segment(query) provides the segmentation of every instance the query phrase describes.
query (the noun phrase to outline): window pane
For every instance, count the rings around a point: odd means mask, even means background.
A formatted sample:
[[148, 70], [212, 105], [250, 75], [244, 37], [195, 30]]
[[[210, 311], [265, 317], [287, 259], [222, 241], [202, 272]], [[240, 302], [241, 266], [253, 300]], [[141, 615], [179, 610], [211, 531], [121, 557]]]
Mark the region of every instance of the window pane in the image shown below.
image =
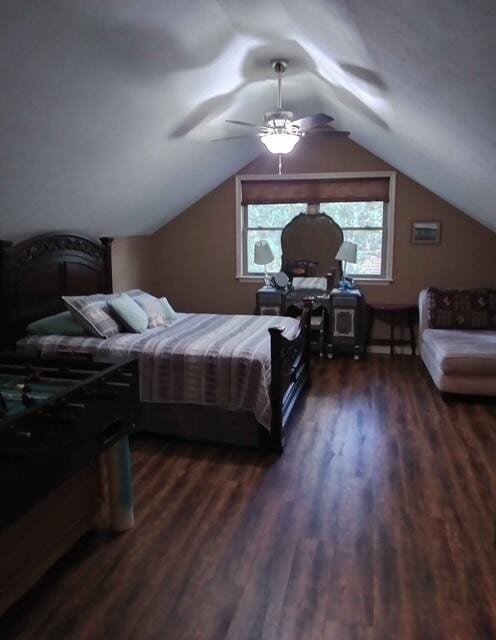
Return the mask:
[[274, 255], [274, 260], [271, 264], [267, 265], [268, 271], [272, 272], [276, 272], [280, 271], [281, 265], [281, 229], [274, 230], [264, 231], [259, 230], [247, 231], [247, 265], [248, 273], [264, 273], [264, 266], [255, 264], [254, 261], [254, 245], [257, 240], [266, 240], [269, 244]]
[[383, 227], [384, 202], [342, 202], [340, 203], [321, 203], [320, 210], [330, 216], [341, 227]]
[[357, 244], [357, 264], [347, 263], [347, 273], [350, 275], [356, 274], [365, 275], [382, 275], [382, 247], [383, 231], [357, 230], [344, 230], [344, 239]]
[[270, 204], [248, 205], [247, 224], [248, 228], [266, 227], [271, 228], [283, 228], [298, 214], [306, 211], [307, 205], [303, 204], [287, 203], [289, 204]]

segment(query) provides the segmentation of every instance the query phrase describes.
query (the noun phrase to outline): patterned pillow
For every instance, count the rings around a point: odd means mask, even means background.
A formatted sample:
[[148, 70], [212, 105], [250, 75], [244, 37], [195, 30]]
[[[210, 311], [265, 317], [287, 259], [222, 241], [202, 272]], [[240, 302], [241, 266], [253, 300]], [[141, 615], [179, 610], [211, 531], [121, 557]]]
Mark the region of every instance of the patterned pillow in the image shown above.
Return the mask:
[[427, 293], [428, 323], [430, 328], [441, 329], [489, 329], [489, 306], [490, 294], [488, 289], [445, 289], [429, 288]]
[[87, 296], [62, 296], [64, 303], [75, 319], [89, 331], [93, 335], [103, 338], [110, 337], [119, 333], [120, 329], [116, 321], [110, 314], [110, 309], [108, 305], [108, 300], [116, 297], [116, 294], [111, 295], [103, 294], [95, 294]]
[[133, 299], [141, 307], [148, 317], [148, 328], [153, 328], [167, 325], [169, 322], [165, 315], [164, 310], [159, 300], [150, 294], [136, 288], [135, 290], [127, 291], [127, 295]]

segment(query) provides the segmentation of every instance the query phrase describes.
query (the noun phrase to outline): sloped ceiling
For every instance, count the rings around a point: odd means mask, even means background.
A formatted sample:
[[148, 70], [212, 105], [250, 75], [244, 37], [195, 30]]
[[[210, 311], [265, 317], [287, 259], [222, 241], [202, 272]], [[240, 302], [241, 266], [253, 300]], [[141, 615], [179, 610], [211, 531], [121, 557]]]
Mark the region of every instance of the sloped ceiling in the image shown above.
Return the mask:
[[0, 238], [16, 239], [41, 231], [69, 229], [91, 234], [129, 235], [151, 233], [260, 153], [258, 140], [211, 141], [215, 138], [245, 132], [224, 123], [226, 117], [261, 122], [262, 114], [274, 107], [275, 87], [269, 61], [275, 57], [289, 57], [290, 67], [284, 83], [284, 105], [301, 115], [323, 111], [335, 116], [337, 127], [350, 129], [354, 140], [491, 228], [496, 229], [496, 2], [485, 0], [261, 0], [3, 0], [0, 13]]

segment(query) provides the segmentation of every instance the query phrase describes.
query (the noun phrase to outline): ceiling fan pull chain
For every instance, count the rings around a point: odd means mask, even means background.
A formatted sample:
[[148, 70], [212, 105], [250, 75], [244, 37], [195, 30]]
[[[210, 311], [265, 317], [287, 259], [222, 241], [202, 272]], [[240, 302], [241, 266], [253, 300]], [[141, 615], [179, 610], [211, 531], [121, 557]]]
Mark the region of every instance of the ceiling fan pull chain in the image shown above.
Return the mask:
[[282, 175], [282, 156], [280, 153], [278, 156], [278, 174], [281, 175]]

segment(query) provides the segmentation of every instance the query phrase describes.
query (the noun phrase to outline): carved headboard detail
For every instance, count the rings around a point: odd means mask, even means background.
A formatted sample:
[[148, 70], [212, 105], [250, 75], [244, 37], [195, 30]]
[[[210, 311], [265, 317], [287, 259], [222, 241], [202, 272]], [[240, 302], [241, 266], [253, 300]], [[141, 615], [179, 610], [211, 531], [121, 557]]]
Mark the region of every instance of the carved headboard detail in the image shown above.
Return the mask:
[[61, 295], [84, 295], [98, 292], [110, 293], [112, 289], [111, 238], [102, 238], [96, 241], [74, 234], [55, 233], [38, 236], [15, 245], [8, 242], [0, 242], [0, 275], [1, 331], [0, 340], [2, 348], [13, 348], [16, 340], [24, 335], [27, 324], [42, 317], [64, 310]]

